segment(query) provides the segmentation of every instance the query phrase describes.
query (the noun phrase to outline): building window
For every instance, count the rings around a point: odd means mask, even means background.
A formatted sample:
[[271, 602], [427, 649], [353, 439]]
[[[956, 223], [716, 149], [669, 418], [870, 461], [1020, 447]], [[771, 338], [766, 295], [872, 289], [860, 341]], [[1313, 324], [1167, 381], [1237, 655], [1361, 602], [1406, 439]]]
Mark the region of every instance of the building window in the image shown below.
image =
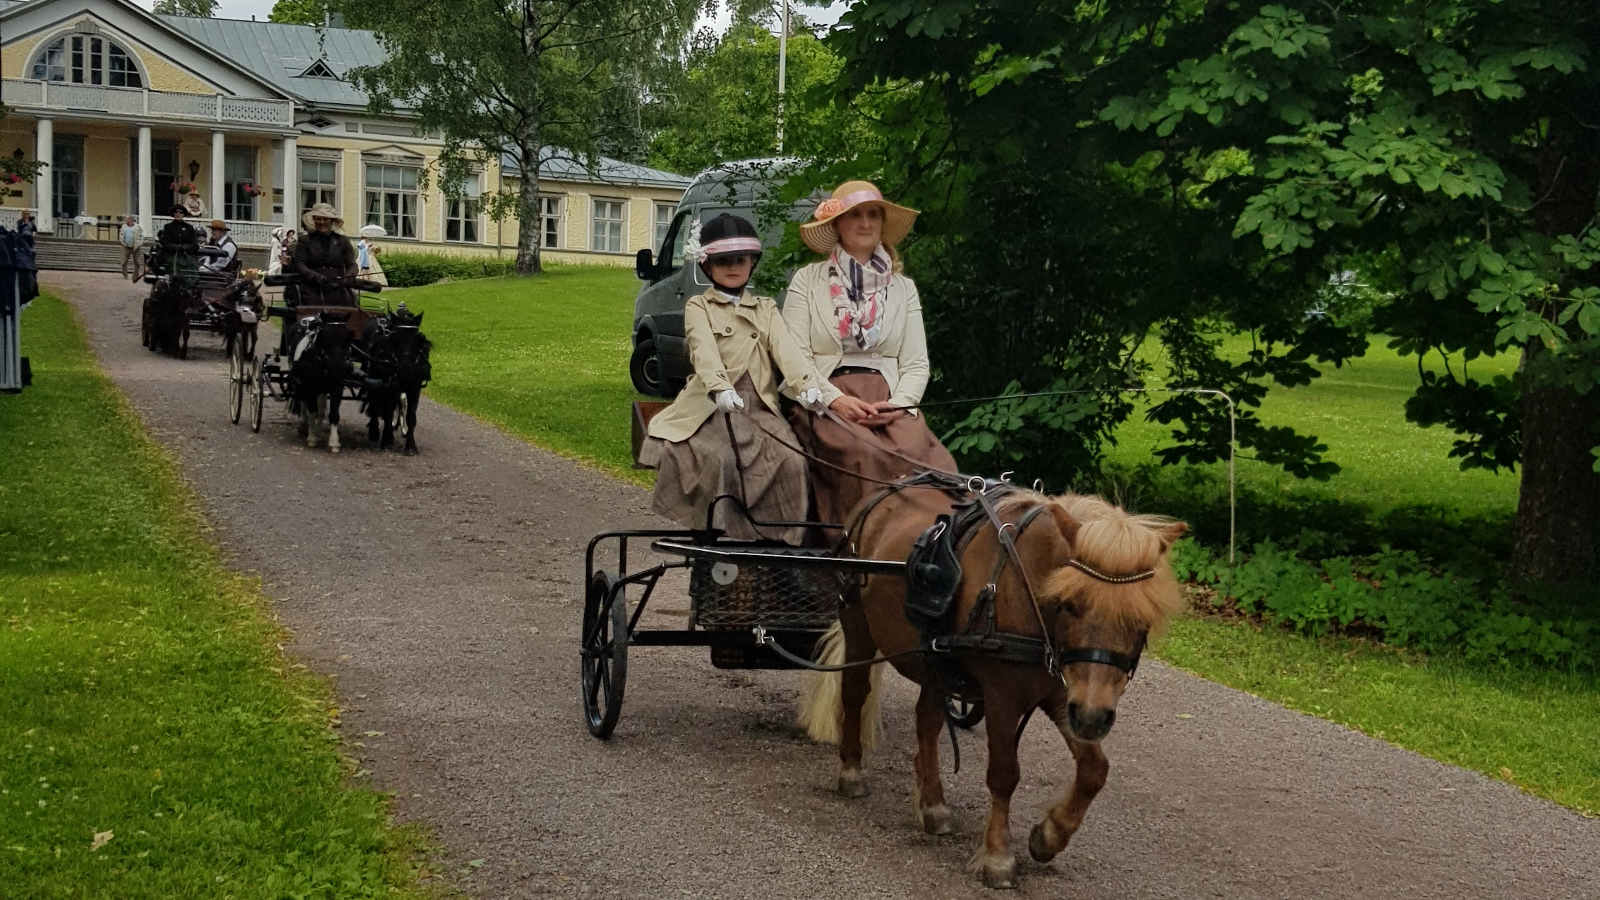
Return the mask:
[[138, 88], [143, 86], [143, 79], [131, 55], [115, 44], [101, 37], [77, 34], [56, 39], [50, 43], [35, 56], [31, 69], [31, 77], [38, 80], [121, 87]]
[[256, 177], [257, 152], [254, 146], [226, 146], [224, 161], [224, 220], [256, 221], [256, 200], [261, 192]]
[[472, 175], [465, 179], [462, 186], [462, 196], [457, 198], [446, 197], [446, 241], [472, 243], [482, 242], [481, 213], [481, 193], [480, 176]]
[[547, 249], [557, 249], [561, 246], [562, 224], [562, 197], [557, 197], [539, 197], [540, 212], [541, 246]]
[[625, 223], [624, 202], [619, 200], [593, 200], [591, 251], [618, 253], [623, 252], [623, 238]]
[[301, 197], [300, 211], [302, 215], [317, 203], [325, 203], [337, 209], [337, 163], [332, 160], [304, 159], [300, 161], [301, 175], [300, 193]]
[[659, 250], [664, 248], [673, 217], [674, 206], [667, 204], [654, 204], [654, 241], [653, 246]]
[[54, 215], [59, 219], [71, 219], [83, 212], [83, 187], [84, 157], [83, 140], [80, 136], [55, 136], [52, 149], [53, 155], [51, 169]]
[[384, 228], [389, 236], [413, 239], [419, 237], [417, 226], [419, 206], [417, 188], [419, 168], [408, 166], [368, 164], [366, 168], [366, 207], [365, 224], [376, 224]]

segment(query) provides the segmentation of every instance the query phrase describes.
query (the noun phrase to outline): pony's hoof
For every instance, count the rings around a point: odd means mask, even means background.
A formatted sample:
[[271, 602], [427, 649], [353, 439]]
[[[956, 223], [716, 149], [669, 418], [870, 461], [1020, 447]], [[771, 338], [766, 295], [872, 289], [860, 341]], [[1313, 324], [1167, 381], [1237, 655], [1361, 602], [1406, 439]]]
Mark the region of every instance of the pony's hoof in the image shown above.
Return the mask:
[[930, 835], [941, 836], [953, 834], [954, 830], [949, 809], [945, 804], [940, 805], [926, 809], [920, 811], [921, 825], [924, 832]]
[[863, 775], [859, 772], [848, 774], [841, 774], [838, 781], [837, 792], [843, 797], [850, 799], [857, 799], [867, 796], [869, 791]]
[[337, 445], [334, 445], [329, 447], [330, 454], [337, 455], [341, 452], [341, 447]]
[[1038, 823], [1031, 830], [1028, 845], [1029, 855], [1036, 861], [1040, 863], [1049, 863], [1061, 851], [1050, 849], [1051, 843], [1047, 838], [1045, 823]]
[[981, 848], [969, 863], [968, 870], [980, 875], [985, 886], [991, 889], [1016, 889], [1016, 860], [1011, 856], [995, 857], [988, 857]]
[[368, 426], [367, 435], [369, 442], [377, 443], [380, 439], [380, 430], [376, 424]]
[[404, 450], [404, 456], [415, 456], [419, 454], [418, 448], [414, 445], [408, 445]]

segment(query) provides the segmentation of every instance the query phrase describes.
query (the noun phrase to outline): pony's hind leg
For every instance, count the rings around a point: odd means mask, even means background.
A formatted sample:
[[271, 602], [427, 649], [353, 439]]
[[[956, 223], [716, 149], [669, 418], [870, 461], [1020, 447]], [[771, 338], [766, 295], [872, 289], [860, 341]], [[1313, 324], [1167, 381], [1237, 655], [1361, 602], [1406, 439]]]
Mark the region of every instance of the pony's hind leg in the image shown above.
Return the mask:
[[989, 757], [986, 780], [991, 797], [991, 805], [982, 843], [969, 862], [968, 871], [980, 875], [985, 885], [991, 888], [1014, 888], [1016, 884], [1016, 860], [1011, 851], [1009, 818], [1011, 797], [1020, 779], [1020, 768], [1017, 752], [1022, 714], [1008, 702], [1002, 707], [990, 703], [990, 692], [985, 693]]
[[1054, 711], [1046, 710], [1062, 733], [1076, 762], [1076, 773], [1070, 792], [1047, 811], [1044, 819], [1032, 828], [1028, 844], [1030, 854], [1036, 861], [1047, 862], [1063, 851], [1083, 820], [1089, 807], [1106, 782], [1109, 769], [1108, 760], [1099, 744], [1080, 741], [1073, 737], [1064, 723], [1065, 709]]
[[420, 389], [416, 390], [408, 390], [404, 396], [403, 411], [405, 426], [405, 440], [404, 451], [405, 455], [415, 455], [419, 452], [415, 437], [417, 426], [417, 410], [420, 398]]
[[340, 387], [336, 385], [332, 394], [324, 398], [328, 431], [327, 442], [330, 454], [338, 454], [341, 450], [339, 431], [340, 411]]
[[939, 767], [939, 743], [945, 721], [943, 691], [924, 684], [916, 706], [917, 749], [914, 758], [914, 780], [913, 803], [919, 826], [928, 834], [943, 835], [952, 833], [951, 814], [945, 801]]

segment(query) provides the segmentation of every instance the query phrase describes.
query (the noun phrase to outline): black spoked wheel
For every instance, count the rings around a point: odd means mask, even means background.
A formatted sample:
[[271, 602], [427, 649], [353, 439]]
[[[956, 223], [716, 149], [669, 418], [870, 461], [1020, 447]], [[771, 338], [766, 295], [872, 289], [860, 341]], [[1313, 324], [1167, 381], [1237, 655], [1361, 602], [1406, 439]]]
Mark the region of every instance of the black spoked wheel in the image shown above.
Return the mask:
[[266, 376], [261, 369], [260, 360], [252, 359], [244, 376], [247, 385], [250, 405], [250, 425], [253, 432], [259, 432], [262, 424], [263, 406], [265, 391], [264, 380]]
[[237, 425], [240, 420], [244, 406], [244, 401], [247, 387], [245, 378], [241, 373], [230, 376], [229, 391], [230, 417], [231, 423]]
[[587, 727], [594, 736], [603, 739], [611, 735], [619, 718], [626, 678], [628, 631], [627, 608], [623, 592], [615, 587], [612, 577], [604, 572], [596, 572], [588, 584], [584, 616], [581, 667], [581, 686]]
[[947, 715], [956, 726], [970, 730], [984, 719], [984, 707], [981, 701], [971, 702], [964, 699], [947, 695], [945, 699]]

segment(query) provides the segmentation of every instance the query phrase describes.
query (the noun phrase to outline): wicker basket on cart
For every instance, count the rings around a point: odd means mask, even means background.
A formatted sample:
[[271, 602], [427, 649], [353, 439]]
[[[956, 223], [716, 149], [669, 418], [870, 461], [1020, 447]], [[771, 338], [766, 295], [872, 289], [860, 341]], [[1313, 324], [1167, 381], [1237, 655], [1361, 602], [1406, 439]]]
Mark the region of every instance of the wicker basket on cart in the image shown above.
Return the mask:
[[[690, 628], [747, 631], [757, 625], [776, 631], [819, 631], [827, 629], [837, 618], [849, 576], [831, 570], [782, 568], [696, 559], [690, 564]], [[742, 667], [745, 654], [742, 648], [713, 648], [712, 662], [720, 667]], [[822, 557], [832, 555], [824, 549], [778, 546], [762, 548], [763, 552]], [[731, 657], [719, 660], [719, 654]]]

